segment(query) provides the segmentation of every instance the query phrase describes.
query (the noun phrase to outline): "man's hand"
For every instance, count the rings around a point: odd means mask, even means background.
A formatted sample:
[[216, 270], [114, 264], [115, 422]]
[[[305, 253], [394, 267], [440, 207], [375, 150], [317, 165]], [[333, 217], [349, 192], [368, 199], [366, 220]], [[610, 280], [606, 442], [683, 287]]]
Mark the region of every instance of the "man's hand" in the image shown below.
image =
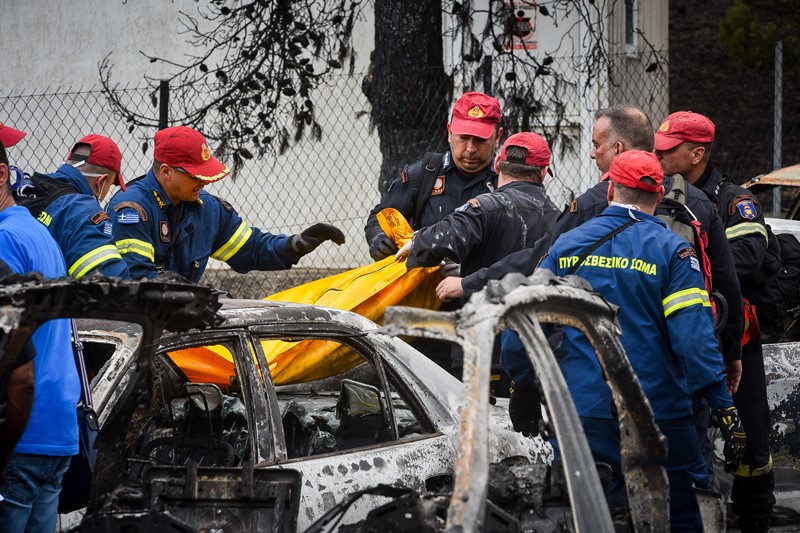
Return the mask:
[[542, 419], [541, 412], [541, 402], [539, 390], [537, 386], [523, 387], [513, 382], [510, 389], [509, 414], [514, 430], [523, 434], [523, 436], [538, 436], [540, 431], [539, 425]]
[[737, 392], [742, 376], [742, 369], [741, 360], [725, 360], [725, 368], [727, 380], [727, 386], [729, 394], [732, 395]]
[[374, 237], [369, 246], [369, 253], [373, 260], [378, 261], [383, 259], [395, 253], [398, 249], [396, 245], [389, 236], [382, 232]]
[[711, 424], [720, 429], [723, 438], [725, 442], [723, 452], [725, 463], [724, 467], [725, 471], [730, 473], [736, 470], [741, 463], [744, 456], [746, 444], [746, 436], [739, 417], [738, 412], [734, 405], [726, 408], [721, 407], [715, 410], [711, 416]]
[[464, 291], [461, 284], [462, 277], [445, 277], [436, 288], [435, 293], [438, 298], [444, 302], [459, 298], [464, 297]]
[[298, 254], [305, 255], [312, 251], [324, 242], [330, 240], [341, 246], [345, 241], [345, 237], [341, 230], [331, 224], [319, 223], [308, 228], [301, 233], [292, 236], [290, 241], [292, 249]]

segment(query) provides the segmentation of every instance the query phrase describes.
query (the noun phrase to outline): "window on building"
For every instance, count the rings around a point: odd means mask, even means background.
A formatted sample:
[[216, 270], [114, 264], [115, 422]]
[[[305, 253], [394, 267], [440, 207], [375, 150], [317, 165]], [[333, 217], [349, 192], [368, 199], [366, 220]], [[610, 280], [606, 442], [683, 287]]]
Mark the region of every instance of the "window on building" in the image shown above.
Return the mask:
[[638, 29], [637, 22], [638, 4], [637, 0], [625, 0], [625, 43], [626, 53], [629, 55], [635, 55], [637, 52], [637, 33]]

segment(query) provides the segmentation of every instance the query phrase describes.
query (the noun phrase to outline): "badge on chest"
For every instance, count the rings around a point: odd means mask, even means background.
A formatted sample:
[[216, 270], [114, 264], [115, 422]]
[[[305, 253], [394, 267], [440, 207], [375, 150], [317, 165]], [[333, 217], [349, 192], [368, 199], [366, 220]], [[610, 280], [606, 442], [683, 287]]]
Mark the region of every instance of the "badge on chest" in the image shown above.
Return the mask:
[[431, 196], [436, 196], [444, 194], [445, 191], [446, 179], [444, 175], [441, 175], [436, 178], [431, 192]]
[[161, 220], [159, 226], [160, 240], [165, 243], [170, 243], [170, 234], [168, 222]]

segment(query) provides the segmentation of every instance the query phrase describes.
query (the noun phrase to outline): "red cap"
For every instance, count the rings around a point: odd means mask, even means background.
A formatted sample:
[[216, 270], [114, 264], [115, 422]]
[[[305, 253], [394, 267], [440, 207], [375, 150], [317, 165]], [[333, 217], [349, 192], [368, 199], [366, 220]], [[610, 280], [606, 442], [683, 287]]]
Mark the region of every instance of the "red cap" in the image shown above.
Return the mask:
[[491, 138], [496, 125], [501, 121], [501, 112], [500, 105], [497, 99], [480, 92], [469, 92], [462, 95], [457, 101], [454, 107], [450, 130], [455, 135], [471, 135], [484, 139]]
[[655, 149], [663, 151], [669, 150], [683, 142], [702, 143], [709, 143], [714, 141], [715, 131], [715, 124], [704, 115], [690, 111], [679, 111], [670, 115], [664, 120], [655, 133]]
[[[652, 193], [662, 192], [662, 185], [664, 176], [662, 168], [657, 157], [653, 153], [639, 150], [629, 150], [622, 153], [613, 159], [608, 175], [609, 179], [621, 185], [633, 188], [637, 188]], [[657, 183], [651, 184], [641, 181], [643, 177], [651, 178]]]
[[211, 151], [205, 139], [201, 133], [186, 126], [175, 126], [158, 131], [155, 136], [154, 158], [158, 162], [182, 169], [191, 175], [206, 182], [214, 182], [222, 179], [230, 173], [230, 169], [224, 164], [211, 155]]
[[[503, 145], [499, 156], [500, 160], [532, 166], [540, 167], [549, 166], [550, 162], [551, 152], [545, 140], [538, 134], [531, 132], [523, 132], [512, 135], [508, 138]], [[527, 151], [524, 158], [509, 158], [506, 152], [508, 146], [513, 146], [522, 148]], [[552, 175], [552, 172], [548, 168], [548, 172]]]
[[80, 159], [80, 156], [73, 156], [73, 152], [78, 145], [85, 144], [90, 147], [90, 152], [85, 161], [89, 164], [99, 166], [113, 170], [116, 174], [116, 183], [124, 192], [126, 188], [121, 170], [122, 155], [116, 143], [108, 137], [94, 134], [90, 134], [77, 141], [68, 155], [67, 160], [73, 160]]
[[22, 138], [26, 136], [26, 133], [23, 132], [10, 127], [1, 122], [0, 123], [0, 141], [5, 147], [9, 147], [14, 145], [19, 142]]

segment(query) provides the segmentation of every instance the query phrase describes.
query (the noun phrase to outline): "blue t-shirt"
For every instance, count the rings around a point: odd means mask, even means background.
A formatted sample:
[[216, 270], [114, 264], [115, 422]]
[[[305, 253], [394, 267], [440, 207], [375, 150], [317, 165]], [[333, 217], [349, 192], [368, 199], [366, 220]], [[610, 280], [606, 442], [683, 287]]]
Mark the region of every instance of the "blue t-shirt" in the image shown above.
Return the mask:
[[[34, 402], [27, 427], [14, 451], [20, 453], [56, 456], [70, 456], [78, 453], [78, 436], [76, 407], [80, 397], [80, 385], [71, 345], [69, 319], [47, 321], [33, 334], [33, 342], [37, 353], [34, 359], [35, 371], [35, 393]], [[62, 252], [45, 227], [34, 219], [25, 207], [13, 206], [0, 211], [0, 257], [16, 273], [37, 272], [49, 278], [57, 278], [67, 275]]]

